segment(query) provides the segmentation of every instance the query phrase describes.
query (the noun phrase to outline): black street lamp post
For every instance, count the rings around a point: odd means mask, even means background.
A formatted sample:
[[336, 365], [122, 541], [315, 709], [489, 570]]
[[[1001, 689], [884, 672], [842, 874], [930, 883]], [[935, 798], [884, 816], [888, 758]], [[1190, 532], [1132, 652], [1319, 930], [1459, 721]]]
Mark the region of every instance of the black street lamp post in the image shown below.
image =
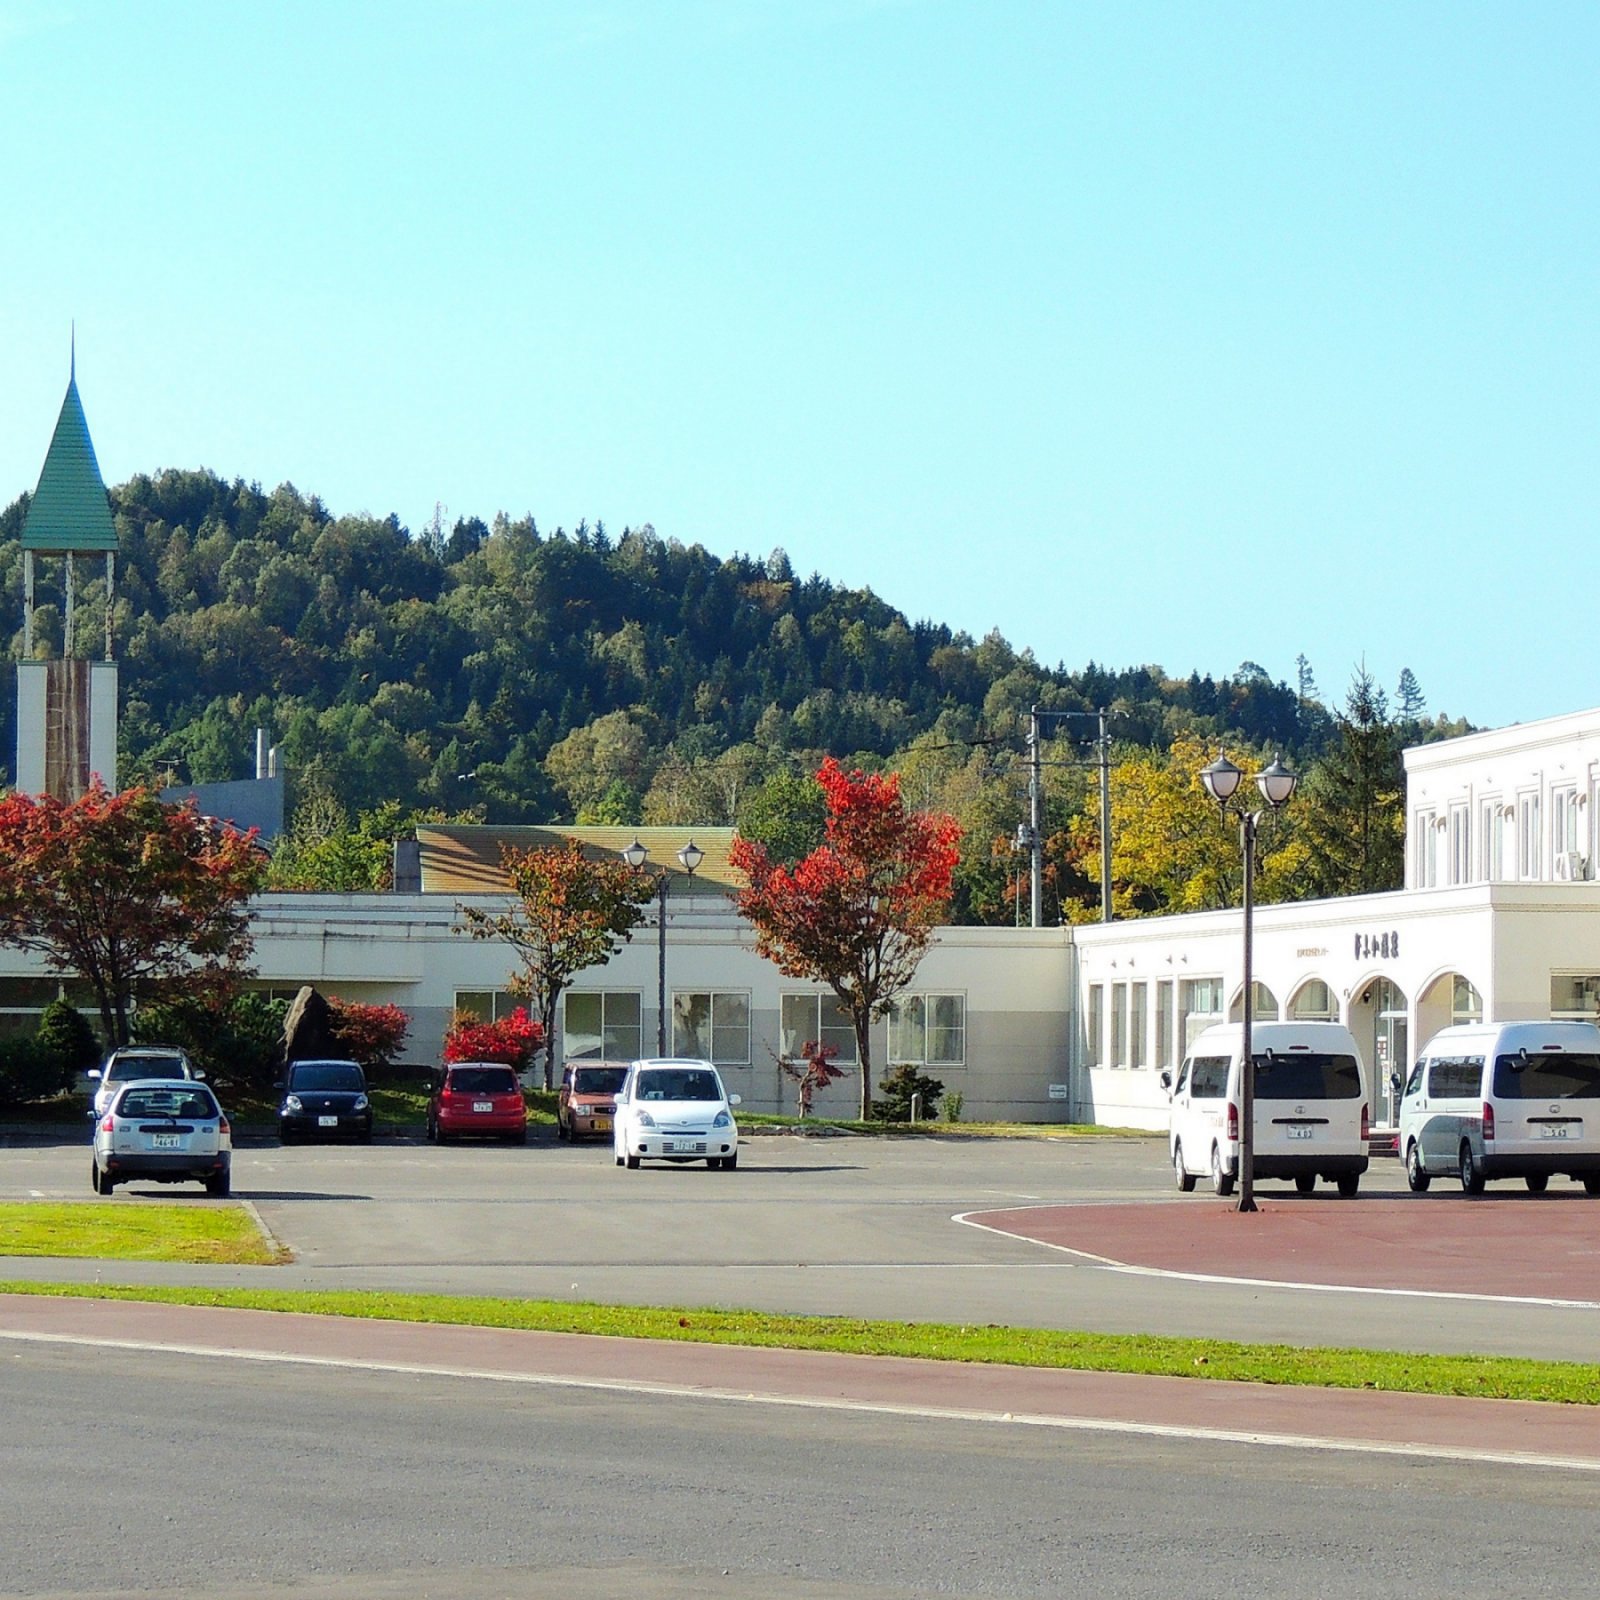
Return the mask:
[[[658, 1058], [667, 1056], [667, 896], [669, 873], [663, 869], [657, 876], [658, 966]], [[704, 853], [691, 838], [677, 853], [677, 860], [691, 879], [704, 857]], [[622, 859], [636, 871], [643, 868], [648, 858], [648, 849], [637, 837], [620, 852]]]
[[[1253, 951], [1254, 875], [1257, 829], [1264, 810], [1250, 810], [1247, 805], [1229, 807], [1246, 775], [1223, 754], [1200, 772], [1201, 781], [1224, 815], [1234, 814], [1239, 823], [1243, 865], [1242, 915], [1243, 931], [1243, 979], [1239, 1156], [1239, 1212], [1254, 1212], [1254, 1069], [1252, 1031], [1254, 1002]], [[1276, 811], [1288, 802], [1299, 779], [1277, 758], [1254, 779], [1266, 806]]]

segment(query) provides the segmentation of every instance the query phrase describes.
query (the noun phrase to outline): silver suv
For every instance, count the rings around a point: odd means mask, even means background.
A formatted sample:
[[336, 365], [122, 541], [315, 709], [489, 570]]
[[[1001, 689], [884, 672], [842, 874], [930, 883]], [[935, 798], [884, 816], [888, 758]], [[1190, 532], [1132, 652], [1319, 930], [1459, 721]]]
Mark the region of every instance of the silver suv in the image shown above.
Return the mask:
[[202, 1078], [203, 1074], [196, 1071], [183, 1050], [176, 1046], [143, 1045], [118, 1048], [112, 1051], [101, 1068], [89, 1070], [88, 1078], [96, 1083], [91, 1114], [97, 1118], [104, 1115], [119, 1087], [128, 1082], [141, 1079], [190, 1080]]

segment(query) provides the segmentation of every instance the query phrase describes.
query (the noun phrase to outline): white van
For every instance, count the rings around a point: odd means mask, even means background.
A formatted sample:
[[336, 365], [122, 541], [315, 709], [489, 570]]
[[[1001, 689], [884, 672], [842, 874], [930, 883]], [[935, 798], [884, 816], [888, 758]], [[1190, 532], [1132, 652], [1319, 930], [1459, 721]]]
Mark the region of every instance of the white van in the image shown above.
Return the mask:
[[1522, 1177], [1531, 1192], [1544, 1192], [1551, 1174], [1563, 1174], [1582, 1182], [1588, 1194], [1600, 1194], [1600, 1026], [1580, 1021], [1527, 1021], [1449, 1026], [1427, 1041], [1404, 1085], [1399, 1118], [1399, 1145], [1411, 1191], [1425, 1191], [1435, 1175], [1457, 1175], [1465, 1193], [1480, 1193], [1488, 1179]]
[[[1310, 1193], [1319, 1178], [1335, 1183], [1341, 1196], [1354, 1197], [1368, 1165], [1369, 1097], [1365, 1070], [1355, 1040], [1346, 1027], [1332, 1022], [1258, 1022], [1252, 1026], [1252, 1052], [1255, 1061], [1253, 1169], [1256, 1179], [1292, 1179], [1300, 1193]], [[1165, 1071], [1161, 1080], [1170, 1092], [1169, 1152], [1178, 1189], [1191, 1192], [1197, 1175], [1208, 1174], [1218, 1195], [1230, 1194], [1238, 1174], [1242, 1024], [1223, 1024], [1206, 1029], [1193, 1042], [1173, 1084]]]

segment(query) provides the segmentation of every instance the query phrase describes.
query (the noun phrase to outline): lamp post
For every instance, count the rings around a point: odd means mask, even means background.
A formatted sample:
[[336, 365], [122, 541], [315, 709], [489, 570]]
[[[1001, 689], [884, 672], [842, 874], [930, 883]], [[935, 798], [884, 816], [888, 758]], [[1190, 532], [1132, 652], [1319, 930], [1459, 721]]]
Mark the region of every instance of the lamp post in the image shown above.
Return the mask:
[[[658, 949], [658, 1058], [667, 1056], [667, 894], [669, 873], [664, 869], [657, 876]], [[676, 854], [679, 863], [690, 878], [704, 859], [704, 853], [691, 838]], [[648, 849], [637, 837], [620, 852], [622, 859], [637, 872], [643, 868], [648, 858]]]
[[[1257, 1211], [1254, 1196], [1254, 1070], [1252, 1035], [1254, 995], [1253, 962], [1253, 920], [1254, 874], [1257, 828], [1264, 810], [1250, 810], [1246, 803], [1231, 807], [1245, 774], [1222, 753], [1216, 760], [1201, 770], [1200, 777], [1209, 795], [1217, 802], [1223, 815], [1233, 814], [1239, 821], [1243, 866], [1242, 914], [1243, 932], [1243, 982], [1239, 1156], [1239, 1198], [1237, 1208], [1241, 1213]], [[1254, 778], [1266, 806], [1276, 811], [1290, 800], [1299, 779], [1275, 756], [1271, 764]]]

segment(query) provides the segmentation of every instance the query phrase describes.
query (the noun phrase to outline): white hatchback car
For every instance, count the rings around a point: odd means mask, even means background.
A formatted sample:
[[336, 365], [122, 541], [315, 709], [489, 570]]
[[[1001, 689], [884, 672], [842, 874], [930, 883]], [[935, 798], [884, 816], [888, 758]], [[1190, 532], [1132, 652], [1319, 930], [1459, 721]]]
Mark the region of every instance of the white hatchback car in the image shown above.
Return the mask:
[[614, 1164], [635, 1170], [643, 1159], [683, 1162], [703, 1158], [710, 1169], [733, 1170], [738, 1162], [738, 1132], [730, 1109], [740, 1103], [739, 1095], [728, 1095], [714, 1065], [702, 1059], [650, 1059], [632, 1062], [617, 1097], [613, 1126]]
[[208, 1085], [187, 1078], [115, 1083], [112, 1104], [95, 1126], [91, 1175], [94, 1193], [109, 1196], [118, 1184], [141, 1180], [168, 1183], [195, 1181], [203, 1184], [208, 1195], [219, 1198], [229, 1196], [231, 1183], [231, 1128]]

